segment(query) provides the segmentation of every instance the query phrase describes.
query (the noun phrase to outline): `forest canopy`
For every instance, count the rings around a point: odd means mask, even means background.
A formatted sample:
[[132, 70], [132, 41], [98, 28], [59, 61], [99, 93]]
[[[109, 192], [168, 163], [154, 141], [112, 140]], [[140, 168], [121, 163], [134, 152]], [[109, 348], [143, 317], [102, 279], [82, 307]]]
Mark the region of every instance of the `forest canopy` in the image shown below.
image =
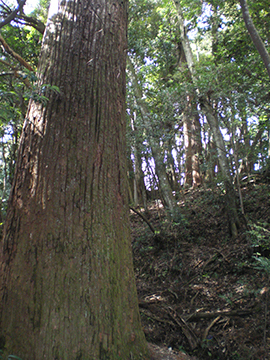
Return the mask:
[[[224, 1], [193, 1], [191, 7], [189, 1], [147, 0], [130, 1], [129, 6], [127, 85], [127, 153], [130, 202], [134, 205], [145, 203], [147, 192], [159, 192], [159, 196], [171, 215], [175, 210], [175, 200], [182, 187], [218, 186], [221, 191], [230, 192], [230, 186], [237, 188], [237, 181], [257, 173], [269, 172], [270, 137], [269, 120], [269, 78], [261, 57], [251, 39], [242, 16], [240, 2], [232, 0]], [[22, 7], [1, 30], [0, 67], [0, 86], [1, 106], [0, 110], [1, 132], [1, 176], [0, 181], [2, 222], [5, 217], [6, 204], [12, 182], [19, 139], [29, 100], [33, 99], [38, 102], [46, 102], [46, 90], [57, 92], [57, 88], [38, 88], [35, 75], [48, 7], [48, 0], [41, 0], [32, 13], [26, 15]], [[267, 1], [248, 1], [249, 13], [266, 49], [269, 50], [269, 37], [270, 15]], [[0, 1], [0, 14], [2, 22], [18, 8], [21, 2]]]

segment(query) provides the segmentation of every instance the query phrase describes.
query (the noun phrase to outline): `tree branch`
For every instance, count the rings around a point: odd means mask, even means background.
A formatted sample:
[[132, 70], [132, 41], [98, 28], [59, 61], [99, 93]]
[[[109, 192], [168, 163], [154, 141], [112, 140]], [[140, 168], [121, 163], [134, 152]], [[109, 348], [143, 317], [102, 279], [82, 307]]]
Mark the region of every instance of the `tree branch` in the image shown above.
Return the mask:
[[240, 317], [245, 316], [252, 314], [252, 310], [246, 309], [240, 309], [238, 310], [229, 310], [209, 312], [196, 312], [185, 318], [186, 321], [189, 322], [195, 322], [201, 319], [208, 319], [215, 318], [221, 316], [231, 317], [240, 316]]
[[155, 230], [151, 224], [142, 213], [138, 211], [132, 207], [130, 205], [130, 209], [142, 218], [147, 224], [153, 233], [155, 234]]
[[7, 18], [0, 23], [0, 29], [11, 22], [13, 20], [14, 20], [17, 15], [20, 11], [22, 11], [24, 4], [25, 6], [26, 0], [22, 0], [20, 1], [18, 0], [18, 7], [7, 16]]
[[31, 71], [35, 71], [34, 70], [31, 66], [31, 65], [26, 62], [21, 56], [11, 49], [7, 43], [6, 43], [4, 39], [0, 34], [0, 41], [2, 44], [6, 52], [8, 53], [13, 57], [20, 62], [20, 64], [24, 66], [26, 68]]
[[[33, 17], [25, 15], [26, 14], [22, 13], [17, 16], [18, 19], [23, 21], [25, 25], [26, 25], [30, 26], [34, 28], [39, 32], [42, 34], [44, 34], [45, 30], [45, 24], [41, 21]], [[16, 19], [15, 20], [16, 22]]]

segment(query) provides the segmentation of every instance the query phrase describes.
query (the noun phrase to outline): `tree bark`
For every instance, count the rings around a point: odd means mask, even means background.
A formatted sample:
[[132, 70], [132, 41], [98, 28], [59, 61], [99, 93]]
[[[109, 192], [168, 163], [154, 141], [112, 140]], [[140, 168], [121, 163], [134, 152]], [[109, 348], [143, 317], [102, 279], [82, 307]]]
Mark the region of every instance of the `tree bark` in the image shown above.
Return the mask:
[[197, 187], [201, 185], [202, 181], [200, 171], [200, 156], [202, 151], [201, 136], [201, 126], [199, 120], [197, 111], [189, 95], [187, 98], [187, 104], [184, 111], [183, 118], [183, 122], [185, 149], [186, 160], [185, 165], [185, 184], [190, 186]]
[[176, 170], [176, 166], [175, 161], [173, 154], [173, 145], [176, 146], [175, 143], [175, 139], [173, 138], [168, 140], [168, 148], [166, 156], [167, 156], [167, 170], [166, 168], [167, 175], [170, 185], [171, 189], [176, 192], [178, 192], [180, 189], [180, 182], [178, 174]]
[[254, 45], [259, 53], [263, 62], [268, 73], [269, 79], [270, 77], [270, 57], [260, 36], [255, 26], [249, 13], [247, 1], [245, 0], [240, 0], [240, 3], [244, 21], [247, 29], [252, 40]]
[[238, 229], [240, 225], [237, 212], [236, 197], [231, 178], [231, 174], [228, 159], [226, 155], [226, 150], [224, 140], [221, 132], [219, 126], [217, 118], [213, 115], [212, 111], [213, 111], [212, 107], [205, 101], [202, 105], [204, 111], [205, 111], [208, 122], [211, 129], [216, 146], [217, 150], [219, 164], [222, 174], [226, 192], [226, 208], [228, 216], [229, 227], [232, 237], [237, 238]]
[[58, 1], [58, 5], [47, 24], [38, 71], [40, 85], [49, 84], [59, 87], [61, 94], [45, 93], [49, 100], [46, 105], [33, 102], [30, 103], [22, 134], [14, 183], [12, 188], [4, 231], [0, 263], [1, 329], [1, 343], [5, 340], [4, 358], [11, 354], [26, 360], [117, 359], [147, 359], [147, 346], [141, 329], [132, 260], [131, 241], [128, 218], [125, 134], [125, 76], [127, 9], [127, 1], [97, 0], [91, 3], [87, 0]]

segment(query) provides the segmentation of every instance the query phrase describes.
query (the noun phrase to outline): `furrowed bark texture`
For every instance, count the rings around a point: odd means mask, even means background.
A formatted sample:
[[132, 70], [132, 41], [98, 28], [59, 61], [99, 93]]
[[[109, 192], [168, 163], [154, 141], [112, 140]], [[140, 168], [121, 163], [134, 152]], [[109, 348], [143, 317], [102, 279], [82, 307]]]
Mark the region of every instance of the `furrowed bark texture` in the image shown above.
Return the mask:
[[45, 95], [49, 98], [47, 106], [31, 102], [23, 129], [14, 184], [10, 199], [2, 246], [0, 288], [1, 294], [1, 334], [6, 343], [5, 355], [13, 354], [25, 360], [106, 359], [147, 359], [146, 345], [140, 323], [133, 269], [128, 219], [126, 171], [125, 126], [125, 76], [127, 1], [102, 0], [90, 2], [86, 0], [70, 1], [62, 1], [48, 23], [45, 33], [39, 69], [40, 84], [51, 84], [59, 87], [60, 95], [50, 91]]

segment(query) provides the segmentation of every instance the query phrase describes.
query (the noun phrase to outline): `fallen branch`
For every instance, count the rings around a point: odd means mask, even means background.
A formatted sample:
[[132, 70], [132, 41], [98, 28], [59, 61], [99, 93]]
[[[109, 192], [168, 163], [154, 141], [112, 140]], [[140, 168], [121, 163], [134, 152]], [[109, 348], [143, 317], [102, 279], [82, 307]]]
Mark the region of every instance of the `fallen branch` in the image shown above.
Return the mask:
[[240, 316], [246, 316], [252, 314], [252, 311], [250, 310], [234, 310], [230, 311], [228, 310], [224, 310], [226, 311], [207, 312], [196, 312], [192, 314], [188, 317], [185, 320], [189, 322], [196, 321], [202, 319], [208, 319], [215, 318], [219, 316], [225, 316], [229, 317]]
[[221, 317], [222, 316], [219, 316], [215, 318], [205, 330], [202, 338], [202, 343], [205, 339], [206, 340], [207, 337], [210, 330], [213, 326]]
[[[143, 305], [147, 305], [145, 303], [139, 302], [140, 307], [140, 311], [145, 314], [152, 319], [162, 323], [166, 323], [172, 326], [178, 325], [187, 339], [191, 349], [193, 350], [199, 345], [200, 341], [193, 331], [185, 321], [185, 320], [175, 313], [175, 312], [172, 308], [168, 308], [170, 309], [170, 311], [163, 307], [158, 308], [163, 311], [169, 316], [170, 316], [173, 321], [173, 322], [166, 320], [160, 318], [153, 315], [149, 315], [149, 310], [143, 309], [142, 310]], [[152, 313], [151, 308], [150, 311]]]
[[143, 214], [138, 211], [132, 207], [130, 207], [130, 209], [142, 218], [147, 224], [153, 233], [155, 234], [155, 229], [153, 227]]
[[169, 325], [174, 327], [175, 325], [174, 323], [168, 320], [160, 319], [162, 318], [152, 315], [151, 311], [143, 310], [145, 309], [140, 309], [140, 312], [145, 314], [145, 315], [153, 320], [157, 321], [161, 323], [169, 324]]
[[186, 337], [190, 346], [191, 350], [193, 350], [197, 347], [200, 342], [200, 341], [193, 331], [182, 317], [176, 314], [171, 308], [171, 311], [173, 311], [173, 315], [171, 312], [167, 311], [166, 311], [177, 325], [181, 328], [183, 333]]

